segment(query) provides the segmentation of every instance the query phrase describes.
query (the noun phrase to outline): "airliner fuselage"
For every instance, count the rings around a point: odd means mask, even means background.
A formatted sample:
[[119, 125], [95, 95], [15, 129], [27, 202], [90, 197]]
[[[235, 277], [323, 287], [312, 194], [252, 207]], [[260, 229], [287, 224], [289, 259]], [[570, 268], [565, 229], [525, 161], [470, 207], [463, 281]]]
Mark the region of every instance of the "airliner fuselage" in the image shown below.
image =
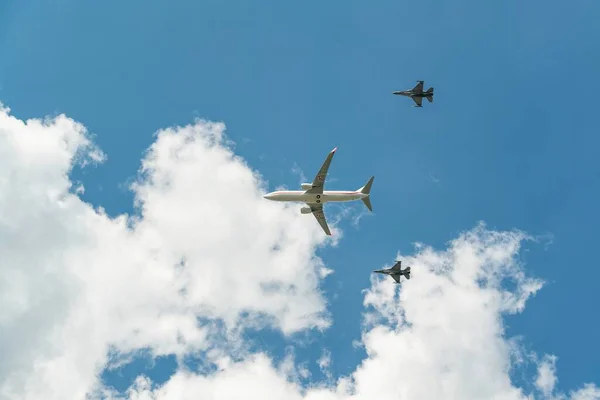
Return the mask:
[[305, 191], [277, 191], [266, 194], [264, 198], [275, 201], [300, 202], [306, 203], [308, 204], [334, 202], [345, 202], [359, 200], [367, 197], [370, 195], [354, 191], [325, 191], [321, 194], [309, 193]]

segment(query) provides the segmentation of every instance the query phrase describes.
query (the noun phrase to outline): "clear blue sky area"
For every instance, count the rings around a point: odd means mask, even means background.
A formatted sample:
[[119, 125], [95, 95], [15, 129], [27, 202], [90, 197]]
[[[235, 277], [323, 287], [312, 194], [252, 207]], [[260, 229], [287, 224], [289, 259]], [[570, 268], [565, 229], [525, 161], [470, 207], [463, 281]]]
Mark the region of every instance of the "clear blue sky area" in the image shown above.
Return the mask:
[[[359, 338], [363, 295], [372, 270], [393, 262], [398, 250], [408, 254], [416, 241], [440, 247], [482, 219], [492, 229], [521, 229], [532, 235], [550, 235], [528, 245], [523, 257], [529, 273], [548, 282], [522, 314], [508, 318], [508, 335], [522, 335], [532, 350], [558, 355], [559, 388], [566, 391], [598, 377], [600, 324], [597, 312], [600, 296], [597, 252], [600, 194], [599, 131], [600, 3], [591, 0], [551, 1], [360, 1], [151, 1], [3, 0], [0, 4], [0, 100], [22, 119], [64, 113], [87, 126], [109, 158], [103, 166], [73, 173], [86, 186], [85, 199], [114, 215], [132, 211], [132, 195], [126, 190], [156, 129], [192, 122], [196, 117], [225, 122], [238, 152], [269, 181], [271, 191], [276, 185], [299, 186], [299, 176], [291, 171], [295, 162], [311, 179], [332, 147], [340, 146], [330, 170], [333, 190], [357, 189], [375, 174], [372, 197], [375, 214], [361, 219], [358, 230], [347, 219], [340, 223], [345, 235], [339, 246], [319, 253], [336, 273], [325, 281], [334, 325], [323, 334], [311, 333], [305, 348], [297, 348], [298, 360], [307, 360], [315, 377], [320, 374], [314, 363], [323, 347], [331, 349], [335, 374], [348, 374], [364, 356], [351, 342]], [[105, 374], [106, 382], [124, 390], [136, 375], [148, 369], [157, 382], [168, 378], [176, 363], [171, 357], [153, 362], [142, 354], [132, 364]], [[435, 88], [435, 102], [416, 109], [410, 99], [392, 95], [392, 91], [412, 88], [418, 79]], [[275, 332], [252, 334], [258, 345], [281, 357], [290, 343]]]

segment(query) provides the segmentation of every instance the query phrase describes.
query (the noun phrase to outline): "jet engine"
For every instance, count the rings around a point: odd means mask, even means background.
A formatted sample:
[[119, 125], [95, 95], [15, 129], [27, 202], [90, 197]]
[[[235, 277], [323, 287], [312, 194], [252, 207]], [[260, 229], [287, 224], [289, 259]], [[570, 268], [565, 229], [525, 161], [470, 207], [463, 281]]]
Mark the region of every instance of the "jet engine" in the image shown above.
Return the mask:
[[313, 185], [310, 183], [303, 183], [302, 182], [301, 187], [304, 190], [308, 190], [312, 189]]
[[308, 214], [312, 212], [312, 211], [310, 207], [302, 207], [304, 208], [300, 208], [302, 209], [300, 210], [302, 214]]

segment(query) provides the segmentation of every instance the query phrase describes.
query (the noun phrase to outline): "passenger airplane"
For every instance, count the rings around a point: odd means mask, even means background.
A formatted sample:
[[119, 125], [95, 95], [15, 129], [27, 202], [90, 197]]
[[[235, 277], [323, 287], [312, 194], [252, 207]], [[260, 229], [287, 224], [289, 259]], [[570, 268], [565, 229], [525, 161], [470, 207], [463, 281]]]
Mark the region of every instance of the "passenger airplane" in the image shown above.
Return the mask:
[[265, 199], [276, 201], [301, 202], [305, 203], [310, 207], [304, 207], [300, 210], [302, 214], [312, 213], [315, 217], [327, 235], [331, 235], [323, 210], [323, 204], [329, 202], [344, 202], [358, 200], [362, 200], [368, 209], [372, 211], [370, 199], [370, 192], [374, 177], [370, 178], [366, 185], [355, 191], [324, 191], [324, 184], [332, 158], [337, 149], [337, 147], [330, 152], [318, 173], [312, 183], [304, 183], [301, 185], [302, 191], [278, 191], [269, 193], [264, 196]]

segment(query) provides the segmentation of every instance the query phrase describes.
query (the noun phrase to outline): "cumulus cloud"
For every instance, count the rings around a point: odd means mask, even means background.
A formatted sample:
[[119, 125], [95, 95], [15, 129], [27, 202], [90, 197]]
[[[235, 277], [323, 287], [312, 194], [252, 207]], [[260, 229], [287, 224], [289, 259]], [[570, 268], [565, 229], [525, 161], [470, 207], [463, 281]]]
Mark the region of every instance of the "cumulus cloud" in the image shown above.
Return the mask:
[[585, 384], [581, 389], [570, 392], [568, 395], [562, 392], [556, 390], [556, 386], [558, 379], [556, 375], [557, 371], [556, 363], [558, 358], [555, 356], [546, 354], [537, 362], [538, 370], [537, 378], [535, 381], [535, 385], [544, 399], [557, 400], [596, 400], [600, 399], [600, 387], [590, 383]]
[[[492, 399], [523, 400], [537, 397], [559, 399], [599, 399], [599, 389], [591, 383], [569, 394], [554, 394], [555, 378], [555, 358], [546, 355], [538, 364], [538, 377], [531, 377], [539, 392], [529, 393], [512, 382], [509, 375], [516, 362], [527, 359], [528, 350], [521, 347], [517, 341], [505, 336], [502, 319], [503, 315], [521, 312], [529, 298], [542, 288], [542, 281], [526, 276], [517, 256], [524, 241], [532, 239], [521, 232], [494, 232], [481, 224], [450, 242], [446, 250], [438, 250], [422, 245], [418, 246], [415, 254], [402, 257], [412, 268], [412, 280], [400, 289], [388, 279], [374, 276], [365, 296], [365, 328], [362, 341], [368, 355], [352, 374], [341, 378], [334, 384], [315, 382], [303, 388], [282, 374], [275, 375], [276, 368], [264, 356], [254, 354], [235, 364], [225, 376], [217, 373], [206, 376], [180, 373], [159, 389], [134, 386], [129, 394], [133, 398], [163, 400], [168, 399], [217, 398], [221, 399], [250, 398], [272, 399], [283, 398], [313, 400], [410, 399]], [[219, 385], [230, 380], [233, 374], [242, 382], [248, 382], [243, 395], [232, 385]], [[265, 391], [265, 386], [274, 388], [273, 392]]]
[[0, 394], [1, 398], [48, 399], [83, 398], [107, 362], [108, 352], [125, 353], [148, 347], [154, 355], [183, 353], [208, 349], [213, 337], [234, 335], [247, 326], [267, 325], [289, 334], [309, 328], [323, 329], [330, 325], [318, 279], [328, 272], [314, 251], [327, 240], [317, 224], [299, 213], [298, 208], [264, 201], [262, 178], [233, 153], [224, 134], [224, 124], [198, 121], [192, 125], [160, 131], [143, 160], [139, 178], [133, 188], [140, 215], [111, 218], [80, 199], [68, 176], [73, 166], [102, 162], [105, 158], [83, 126], [63, 115], [51, 119], [22, 121], [10, 115], [8, 108], [0, 109], [0, 242], [2, 257], [0, 261], [0, 349], [4, 362], [0, 364]]
[[[110, 217], [79, 198], [82, 189], [68, 179], [72, 167], [102, 162], [105, 158], [83, 126], [64, 116], [43, 120], [20, 121], [4, 108], [0, 110], [0, 252], [0, 353], [0, 399], [76, 399], [93, 398], [132, 399], [295, 399], [312, 400], [407, 399], [525, 399], [533, 396], [511, 382], [509, 372], [524, 350], [504, 333], [502, 315], [522, 312], [528, 299], [542, 287], [542, 281], [526, 276], [517, 256], [524, 241], [531, 239], [521, 232], [493, 232], [481, 225], [457, 238], [441, 251], [422, 245], [404, 258], [413, 271], [410, 283], [400, 288], [389, 280], [374, 276], [365, 296], [364, 332], [361, 341], [368, 355], [354, 372], [335, 381], [316, 381], [304, 386], [299, 381], [310, 376], [305, 367], [296, 365], [292, 352], [279, 364], [263, 353], [252, 353], [241, 338], [244, 329], [269, 326], [287, 335], [309, 329], [325, 329], [331, 324], [318, 282], [329, 273], [314, 251], [331, 242], [312, 219], [300, 214], [297, 207], [262, 200], [265, 184], [258, 173], [232, 152], [222, 124], [198, 120], [192, 125], [161, 130], [142, 161], [139, 177], [133, 187], [138, 215]], [[210, 368], [205, 371], [187, 369], [184, 362], [163, 386], [158, 387], [147, 377], [140, 375], [126, 393], [117, 393], [101, 384], [97, 375], [111, 363], [123, 362], [132, 352], [147, 348], [153, 355], [201, 355]], [[547, 398], [600, 399], [600, 389], [591, 383], [567, 395], [556, 393], [556, 360], [548, 355], [538, 363], [538, 376], [532, 378], [539, 393]], [[321, 364], [324, 369], [336, 358], [325, 352]]]

